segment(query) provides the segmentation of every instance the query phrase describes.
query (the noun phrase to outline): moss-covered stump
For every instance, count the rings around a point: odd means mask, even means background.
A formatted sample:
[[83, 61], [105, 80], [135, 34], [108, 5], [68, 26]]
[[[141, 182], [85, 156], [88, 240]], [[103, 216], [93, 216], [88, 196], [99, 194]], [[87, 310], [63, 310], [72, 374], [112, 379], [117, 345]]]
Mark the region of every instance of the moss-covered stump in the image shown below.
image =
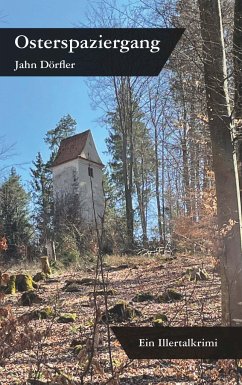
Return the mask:
[[60, 315], [60, 316], [57, 321], [59, 322], [57, 323], [71, 323], [75, 322], [77, 316], [76, 313], [68, 313], [64, 314]]
[[155, 298], [154, 295], [153, 295], [149, 292], [140, 292], [142, 293], [138, 293], [134, 296], [136, 297], [133, 297], [132, 301], [137, 302], [141, 302], [150, 301], [154, 299]]
[[78, 355], [83, 348], [84, 346], [81, 344], [77, 344], [79, 345], [75, 345], [72, 349], [72, 352], [76, 355]]
[[118, 271], [122, 270], [127, 269], [130, 267], [128, 264], [121, 264], [117, 266], [107, 266], [107, 270], [110, 271]]
[[8, 283], [7, 288], [5, 288], [5, 293], [8, 294], [15, 294], [16, 292], [16, 277], [17, 276], [14, 275], [10, 276], [10, 279]]
[[33, 304], [38, 304], [42, 302], [42, 298], [36, 293], [33, 291], [27, 291], [22, 294], [20, 301], [22, 306], [31, 306]]
[[162, 327], [167, 326], [165, 322], [164, 321], [160, 319], [155, 319], [157, 320], [153, 320], [152, 325], [154, 327]]
[[167, 316], [163, 313], [158, 313], [153, 317], [152, 324], [155, 327], [163, 327], [168, 325], [168, 320]]
[[76, 279], [71, 279], [66, 281], [63, 290], [65, 290], [71, 285], [77, 285], [81, 286], [82, 285], [87, 286], [91, 286], [96, 284], [97, 285], [101, 285], [102, 283], [101, 281], [97, 279], [91, 278], [86, 277], [88, 278]]
[[48, 256], [43, 256], [40, 258], [41, 260], [42, 271], [44, 274], [51, 275], [51, 270], [49, 262], [49, 260]]
[[79, 282], [80, 285], [90, 286], [95, 284], [100, 285], [103, 283], [101, 281], [97, 279], [97, 280], [94, 278], [82, 278]]
[[158, 319], [162, 320], [164, 322], [168, 322], [168, 320], [167, 316], [163, 313], [158, 313], [154, 315], [153, 320], [157, 320]]
[[[124, 322], [132, 319], [136, 317], [140, 317], [142, 315], [140, 311], [131, 306], [125, 301], [121, 301], [117, 303], [114, 306], [108, 310], [108, 321], [111, 322]], [[106, 316], [106, 314], [103, 314], [102, 319], [105, 323], [107, 321]]]
[[43, 308], [34, 310], [30, 313], [30, 317], [29, 318], [33, 320], [39, 320], [51, 318], [54, 316], [54, 312], [53, 308], [48, 306], [48, 307]]
[[15, 282], [16, 286], [16, 290], [20, 292], [31, 291], [36, 288], [37, 288], [37, 284], [35, 283], [30, 275], [26, 274], [19, 274], [15, 276], [17, 277], [16, 278]]
[[15, 294], [17, 290], [18, 291], [21, 292], [32, 291], [39, 286], [34, 281], [30, 275], [26, 274], [18, 274], [16, 275], [12, 275], [9, 280], [7, 287], [5, 290], [5, 293], [8, 294]]
[[63, 290], [66, 292], [79, 292], [83, 291], [83, 288], [81, 287], [82, 286], [74, 283], [70, 283], [72, 284], [69, 284], [65, 286], [64, 286]]
[[42, 272], [38, 272], [33, 276], [33, 280], [36, 282], [42, 281], [50, 277], [49, 276], [49, 275]]
[[94, 293], [93, 291], [88, 294], [96, 296], [101, 296], [105, 295], [112, 296], [117, 295], [117, 291], [113, 289], [110, 289], [105, 291], [103, 290], [96, 290]]
[[102, 282], [93, 278], [84, 278], [80, 279], [70, 279], [65, 282], [66, 283], [62, 290], [70, 293], [82, 291], [83, 290], [82, 286], [88, 286], [101, 285], [102, 283]]
[[74, 338], [71, 342], [70, 346], [73, 348], [74, 347], [77, 345], [83, 345], [85, 341], [84, 339], [80, 339]]
[[187, 269], [184, 275], [188, 277], [189, 281], [196, 281], [194, 282], [208, 280], [208, 274], [206, 270], [204, 269], [198, 268], [194, 268], [192, 269]]
[[180, 293], [175, 291], [176, 290], [171, 289], [166, 291], [165, 292], [157, 297], [157, 301], [160, 303], [170, 303], [178, 301], [182, 299], [183, 297], [184, 296]]

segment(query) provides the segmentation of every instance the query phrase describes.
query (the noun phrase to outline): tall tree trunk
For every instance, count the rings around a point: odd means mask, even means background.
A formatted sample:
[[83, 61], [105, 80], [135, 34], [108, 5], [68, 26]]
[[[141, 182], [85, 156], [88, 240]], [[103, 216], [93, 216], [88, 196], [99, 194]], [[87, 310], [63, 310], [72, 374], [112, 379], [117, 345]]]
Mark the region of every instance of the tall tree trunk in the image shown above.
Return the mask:
[[242, 4], [241, 0], [235, 0], [234, 17], [234, 28], [233, 45], [234, 67], [234, 79], [235, 89], [234, 112], [234, 120], [236, 131], [237, 145], [238, 167], [239, 174], [240, 192], [241, 202], [242, 200]]
[[234, 29], [233, 44], [234, 66], [235, 92], [234, 115], [235, 119], [242, 119], [242, 4], [241, 0], [235, 0], [234, 17]]
[[124, 85], [125, 85], [123, 98], [124, 97], [126, 101], [126, 113], [125, 120], [127, 125], [126, 130], [129, 136], [129, 144], [130, 148], [129, 153], [128, 181], [129, 188], [128, 211], [129, 209], [128, 224], [129, 246], [132, 249], [134, 245], [134, 223], [133, 200], [132, 192], [133, 188], [133, 175], [134, 153], [134, 148], [133, 125], [133, 113], [134, 113], [132, 97], [132, 89], [130, 81], [130, 77], [126, 77]]
[[[162, 203], [162, 213], [163, 225], [162, 223], [163, 231], [163, 244], [166, 245], [166, 224], [165, 205], [165, 130], [163, 127], [162, 134], [162, 141], [161, 160], [162, 169], [161, 176], [161, 183]], [[162, 244], [162, 230], [160, 230], [160, 241]], [[159, 205], [160, 203], [160, 195], [158, 195], [159, 201]], [[159, 219], [161, 223], [161, 212]], [[159, 176], [159, 170], [157, 170], [158, 172], [158, 178]], [[157, 167], [159, 163], [158, 161], [157, 165]]]
[[138, 203], [140, 219], [141, 223], [142, 231], [142, 235], [143, 245], [146, 246], [147, 246], [147, 240], [148, 242], [147, 233], [147, 225], [145, 208], [144, 199], [144, 193], [142, 184], [139, 179], [140, 177], [140, 175], [138, 175], [138, 172], [136, 160], [134, 159], [133, 169], [134, 173], [134, 180], [136, 188], [137, 194]]
[[180, 79], [181, 85], [181, 96], [182, 100], [183, 116], [183, 134], [181, 140], [182, 157], [183, 163], [183, 182], [184, 198], [185, 214], [189, 216], [191, 215], [191, 210], [190, 189], [189, 167], [188, 164], [188, 150], [187, 119], [187, 110], [186, 103], [185, 94], [183, 86], [182, 79]]
[[121, 77], [120, 84], [118, 84], [117, 80], [114, 76], [113, 81], [118, 110], [119, 120], [122, 137], [122, 161], [125, 195], [126, 224], [127, 236], [127, 246], [132, 249], [134, 241], [133, 235], [134, 225], [132, 195], [132, 179], [133, 155], [132, 153], [130, 159], [128, 159], [128, 141], [131, 142], [131, 147], [130, 151], [133, 152], [133, 143], [132, 124], [130, 121], [130, 109], [132, 108], [130, 98], [128, 92], [129, 92], [127, 78], [125, 77]]
[[[161, 210], [160, 193], [160, 185], [159, 168], [159, 164], [158, 145], [159, 147], [158, 138], [158, 127], [156, 123], [155, 126], [155, 174], [155, 187], [156, 197], [157, 213], [158, 229], [160, 241], [161, 244], [163, 240], [162, 233], [162, 214]], [[164, 165], [163, 156], [162, 157], [162, 170], [164, 169]], [[162, 155], [164, 151], [164, 143], [162, 143]], [[164, 217], [163, 220], [164, 222]]]
[[187, 143], [186, 126], [186, 122], [184, 121], [183, 137], [181, 143], [182, 150], [183, 168], [183, 180], [184, 198], [185, 210], [185, 214], [189, 216], [191, 213], [190, 191], [189, 171], [188, 162], [188, 148]]
[[227, 325], [241, 325], [242, 319], [242, 275], [241, 241], [240, 232], [240, 218], [239, 214], [240, 206], [240, 199], [237, 188], [237, 171], [233, 156], [233, 147], [231, 138], [230, 123], [230, 114], [226, 86], [226, 65], [222, 25], [221, 10], [219, 0], [198, 0], [200, 12], [201, 26], [201, 31], [203, 43], [204, 73], [210, 134], [211, 135], [213, 164], [215, 174], [216, 184], [218, 219], [218, 224], [220, 237], [223, 243], [223, 251], [221, 255], [222, 302], [222, 313], [223, 323]]
[[128, 164], [127, 159], [127, 136], [126, 129], [123, 133], [122, 155], [123, 167], [124, 184], [125, 188], [125, 200], [126, 216], [127, 238], [128, 247], [132, 247], [133, 243], [133, 217], [132, 196], [132, 186], [130, 186], [130, 176]]

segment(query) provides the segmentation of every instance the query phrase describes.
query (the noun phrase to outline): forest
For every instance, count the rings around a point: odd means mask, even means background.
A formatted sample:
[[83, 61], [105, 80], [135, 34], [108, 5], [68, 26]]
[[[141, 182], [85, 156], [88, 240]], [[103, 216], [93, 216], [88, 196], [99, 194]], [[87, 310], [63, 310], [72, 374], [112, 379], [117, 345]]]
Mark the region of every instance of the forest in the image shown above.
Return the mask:
[[[185, 28], [185, 32], [159, 76], [151, 77], [134, 77], [125, 76], [90, 78], [86, 80], [93, 107], [103, 111], [98, 123], [106, 134], [105, 140], [109, 161], [103, 171], [103, 187], [105, 199], [105, 211], [100, 224], [87, 225], [79, 213], [75, 198], [69, 197], [64, 203], [55, 201], [53, 191], [52, 165], [57, 155], [61, 140], [76, 134], [80, 130], [73, 116], [65, 112], [53, 129], [47, 129], [43, 142], [50, 153], [47, 161], [39, 151], [29, 170], [31, 176], [30, 189], [26, 190], [14, 164], [7, 176], [1, 178], [0, 197], [0, 384], [28, 385], [137, 384], [241, 384], [242, 361], [238, 359], [183, 359], [129, 360], [111, 330], [112, 325], [163, 327], [186, 326], [242, 326], [242, 235], [241, 231], [242, 149], [242, 0], [140, 0], [121, 6], [116, 0], [104, 0], [89, 4], [87, 27], [118, 28]], [[11, 156], [11, 147], [1, 145], [0, 150], [0, 163]], [[47, 244], [52, 246], [52, 258], [47, 257]]]

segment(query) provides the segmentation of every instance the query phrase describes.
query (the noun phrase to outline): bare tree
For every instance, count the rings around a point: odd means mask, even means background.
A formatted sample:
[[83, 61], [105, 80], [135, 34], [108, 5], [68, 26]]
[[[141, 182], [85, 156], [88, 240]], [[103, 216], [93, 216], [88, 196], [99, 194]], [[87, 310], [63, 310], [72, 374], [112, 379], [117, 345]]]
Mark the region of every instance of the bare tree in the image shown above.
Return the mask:
[[0, 144], [1, 142], [0, 149], [0, 178], [2, 178], [6, 170], [7, 170], [14, 165], [12, 164], [10, 165], [6, 163], [9, 159], [10, 159], [15, 155], [14, 151], [15, 145], [15, 143], [9, 144], [7, 142], [5, 136], [0, 136]]

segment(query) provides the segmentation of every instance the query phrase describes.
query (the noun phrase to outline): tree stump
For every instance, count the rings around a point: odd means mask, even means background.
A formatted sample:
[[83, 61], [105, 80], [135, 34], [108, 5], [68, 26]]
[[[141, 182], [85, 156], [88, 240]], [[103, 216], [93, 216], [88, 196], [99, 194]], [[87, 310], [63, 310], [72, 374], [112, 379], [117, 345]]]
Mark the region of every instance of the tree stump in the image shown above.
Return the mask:
[[49, 260], [48, 256], [42, 256], [41, 258], [42, 272], [45, 274], [49, 275], [51, 274], [51, 270], [49, 262]]

